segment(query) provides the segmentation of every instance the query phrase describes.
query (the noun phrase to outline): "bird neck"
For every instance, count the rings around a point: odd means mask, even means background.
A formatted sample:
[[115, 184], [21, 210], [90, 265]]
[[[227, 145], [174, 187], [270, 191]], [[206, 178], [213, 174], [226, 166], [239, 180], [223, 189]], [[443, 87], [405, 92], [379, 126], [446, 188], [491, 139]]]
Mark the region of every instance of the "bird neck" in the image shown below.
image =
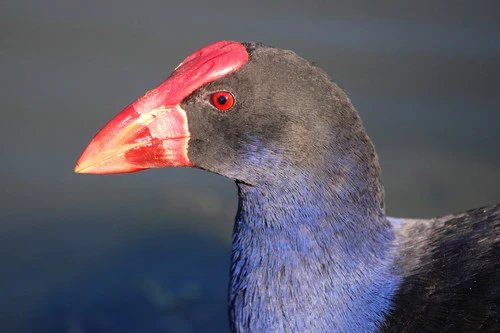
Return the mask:
[[306, 180], [292, 180], [283, 188], [276, 187], [260, 188], [238, 183], [240, 199], [233, 235], [233, 246], [229, 295], [229, 311], [233, 332], [268, 332], [272, 331], [295, 332], [367, 331], [375, 330], [382, 322], [391, 305], [391, 299], [398, 283], [393, 267], [395, 252], [392, 230], [384, 215], [383, 205], [375, 199], [383, 196], [370, 193], [371, 189], [364, 189], [333, 186], [313, 177]]

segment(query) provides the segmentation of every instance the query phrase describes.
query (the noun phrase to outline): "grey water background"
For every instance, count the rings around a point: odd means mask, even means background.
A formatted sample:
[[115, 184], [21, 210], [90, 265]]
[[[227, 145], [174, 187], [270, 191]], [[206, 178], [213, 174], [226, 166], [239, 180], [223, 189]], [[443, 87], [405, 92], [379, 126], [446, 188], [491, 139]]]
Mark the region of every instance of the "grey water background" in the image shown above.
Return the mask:
[[220, 39], [253, 40], [293, 50], [324, 68], [347, 92], [360, 113], [378, 151], [382, 165], [389, 213], [396, 216], [429, 217], [500, 202], [500, 42], [499, 6], [496, 1], [363, 1], [287, 2], [253, 1], [170, 2], [94, 1], [79, 2], [50, 0], [46, 1], [1, 1], [0, 6], [0, 90], [2, 107], [0, 125], [0, 332], [227, 332], [226, 295], [232, 225], [237, 203], [235, 184], [225, 178], [193, 169], [150, 170], [136, 174], [105, 176], [79, 175], [72, 173], [74, 162], [95, 132], [127, 104], [167, 77], [182, 59], [200, 47]]

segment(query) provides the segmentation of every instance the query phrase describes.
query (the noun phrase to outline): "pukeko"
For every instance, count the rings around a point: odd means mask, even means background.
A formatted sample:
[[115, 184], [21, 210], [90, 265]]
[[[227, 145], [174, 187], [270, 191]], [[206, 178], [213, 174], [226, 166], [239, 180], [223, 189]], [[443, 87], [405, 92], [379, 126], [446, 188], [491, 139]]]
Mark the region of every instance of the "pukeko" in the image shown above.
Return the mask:
[[401, 219], [386, 216], [377, 155], [357, 113], [347, 96], [321, 69], [291, 51], [269, 47], [262, 44], [221, 41], [202, 48], [185, 59], [168, 79], [125, 108], [94, 137], [76, 164], [75, 172], [103, 174], [131, 172], [151, 168], [185, 166], [208, 170], [233, 179], [238, 186], [239, 202], [234, 228], [228, 304], [231, 330], [240, 332], [500, 332], [500, 205], [474, 209], [463, 213], [430, 219]]

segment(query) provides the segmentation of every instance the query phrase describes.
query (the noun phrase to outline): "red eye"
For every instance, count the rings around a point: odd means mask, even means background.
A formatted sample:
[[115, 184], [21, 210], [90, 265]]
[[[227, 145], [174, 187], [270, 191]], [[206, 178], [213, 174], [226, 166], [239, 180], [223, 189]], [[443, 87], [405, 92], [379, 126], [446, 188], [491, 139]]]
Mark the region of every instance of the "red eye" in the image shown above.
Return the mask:
[[211, 100], [212, 104], [218, 109], [222, 111], [226, 111], [230, 109], [234, 104], [234, 98], [232, 94], [226, 91], [220, 91], [213, 94], [212, 93]]

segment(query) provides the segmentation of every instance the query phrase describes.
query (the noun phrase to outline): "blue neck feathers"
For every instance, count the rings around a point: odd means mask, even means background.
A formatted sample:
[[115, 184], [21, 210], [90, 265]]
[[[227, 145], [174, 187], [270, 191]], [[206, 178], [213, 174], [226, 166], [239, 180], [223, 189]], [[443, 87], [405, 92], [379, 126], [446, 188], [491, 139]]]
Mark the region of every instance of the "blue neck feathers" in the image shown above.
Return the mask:
[[233, 332], [370, 332], [380, 326], [391, 307], [391, 301], [400, 280], [393, 265], [396, 254], [393, 242], [394, 236], [389, 223], [385, 218], [380, 202], [372, 202], [370, 193], [360, 189], [339, 188], [318, 179], [289, 181], [284, 188], [271, 187], [264, 189], [238, 183], [240, 201], [234, 229], [230, 287], [229, 292], [229, 313]]

